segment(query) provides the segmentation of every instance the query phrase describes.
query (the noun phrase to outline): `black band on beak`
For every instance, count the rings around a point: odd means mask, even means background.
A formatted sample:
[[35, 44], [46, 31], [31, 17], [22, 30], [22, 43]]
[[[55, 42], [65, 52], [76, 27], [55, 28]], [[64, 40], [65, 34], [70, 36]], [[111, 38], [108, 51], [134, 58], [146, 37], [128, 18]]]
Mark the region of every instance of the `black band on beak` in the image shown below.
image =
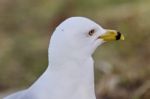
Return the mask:
[[119, 32], [117, 32], [116, 40], [120, 40], [121, 36], [121, 33]]

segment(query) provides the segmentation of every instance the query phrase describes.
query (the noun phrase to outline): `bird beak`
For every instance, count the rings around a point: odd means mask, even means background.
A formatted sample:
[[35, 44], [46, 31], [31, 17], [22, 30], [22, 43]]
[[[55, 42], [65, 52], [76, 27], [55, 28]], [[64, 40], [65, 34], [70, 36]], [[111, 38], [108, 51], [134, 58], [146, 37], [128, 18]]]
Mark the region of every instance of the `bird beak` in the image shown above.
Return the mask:
[[97, 38], [104, 40], [105, 41], [111, 41], [120, 40], [124, 40], [124, 35], [119, 32], [118, 32], [115, 30], [107, 30], [106, 28], [106, 32]]

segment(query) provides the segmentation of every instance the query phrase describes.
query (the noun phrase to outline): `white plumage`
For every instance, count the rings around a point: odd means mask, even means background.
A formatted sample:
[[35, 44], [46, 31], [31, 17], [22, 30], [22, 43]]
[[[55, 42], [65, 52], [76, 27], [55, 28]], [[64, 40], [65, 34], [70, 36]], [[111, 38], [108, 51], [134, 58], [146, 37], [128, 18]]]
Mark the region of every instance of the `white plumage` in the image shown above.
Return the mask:
[[100, 38], [101, 35], [106, 35], [104, 34], [108, 31], [104, 29], [99, 25], [89, 19], [82, 17], [71, 17], [60, 24], [55, 30], [51, 38], [49, 47], [48, 51], [49, 51], [48, 57], [49, 55], [49, 62], [47, 70], [43, 73], [43, 74], [32, 86], [27, 89], [13, 94], [4, 98], [5, 99], [97, 99], [95, 98], [94, 83], [94, 79], [93, 62], [92, 55], [96, 48], [104, 42], [105, 42], [105, 38]]

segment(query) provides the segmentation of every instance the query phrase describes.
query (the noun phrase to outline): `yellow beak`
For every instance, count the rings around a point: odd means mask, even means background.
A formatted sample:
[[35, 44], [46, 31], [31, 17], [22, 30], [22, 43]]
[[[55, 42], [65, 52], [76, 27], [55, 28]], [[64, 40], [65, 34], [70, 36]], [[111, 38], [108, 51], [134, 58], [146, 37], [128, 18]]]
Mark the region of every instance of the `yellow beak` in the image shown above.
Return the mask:
[[119, 32], [118, 32], [115, 30], [106, 30], [106, 33], [102, 34], [104, 35], [99, 36], [99, 39], [103, 39], [105, 41], [109, 41], [120, 40], [124, 40], [124, 35]]

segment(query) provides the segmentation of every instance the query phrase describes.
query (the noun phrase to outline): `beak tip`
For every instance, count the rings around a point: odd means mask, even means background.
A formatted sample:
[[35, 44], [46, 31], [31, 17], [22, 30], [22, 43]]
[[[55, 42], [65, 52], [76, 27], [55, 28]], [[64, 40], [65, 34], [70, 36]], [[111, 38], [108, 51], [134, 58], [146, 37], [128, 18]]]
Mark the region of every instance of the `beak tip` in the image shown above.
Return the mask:
[[125, 40], [124, 34], [123, 36], [122, 34], [120, 40]]
[[121, 40], [125, 40], [125, 38], [123, 34], [115, 30], [107, 30], [105, 34], [102, 35], [98, 38], [105, 40], [103, 41], [108, 41]]

